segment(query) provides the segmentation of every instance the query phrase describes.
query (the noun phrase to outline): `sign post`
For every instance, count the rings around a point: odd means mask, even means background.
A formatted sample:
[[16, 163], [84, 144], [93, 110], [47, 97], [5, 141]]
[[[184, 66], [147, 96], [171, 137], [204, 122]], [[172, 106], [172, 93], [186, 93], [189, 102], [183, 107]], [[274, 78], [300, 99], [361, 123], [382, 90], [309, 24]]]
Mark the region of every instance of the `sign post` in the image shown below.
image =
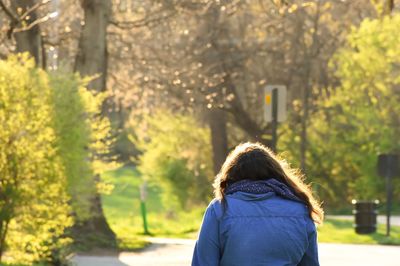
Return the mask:
[[147, 185], [145, 181], [140, 187], [140, 199], [141, 211], [143, 222], [144, 234], [148, 235], [150, 234], [148, 229], [147, 218], [146, 208], [145, 201], [147, 197]]
[[378, 174], [385, 178], [386, 184], [386, 192], [387, 196], [386, 207], [386, 236], [390, 236], [390, 220], [393, 191], [392, 178], [399, 175], [400, 169], [399, 164], [400, 162], [398, 154], [380, 154], [378, 157]]
[[285, 85], [267, 85], [264, 89], [264, 118], [267, 123], [271, 123], [272, 139], [272, 144], [271, 146], [272, 150], [276, 151], [277, 139], [277, 132], [278, 122], [282, 122], [286, 120], [286, 103], [287, 93]]

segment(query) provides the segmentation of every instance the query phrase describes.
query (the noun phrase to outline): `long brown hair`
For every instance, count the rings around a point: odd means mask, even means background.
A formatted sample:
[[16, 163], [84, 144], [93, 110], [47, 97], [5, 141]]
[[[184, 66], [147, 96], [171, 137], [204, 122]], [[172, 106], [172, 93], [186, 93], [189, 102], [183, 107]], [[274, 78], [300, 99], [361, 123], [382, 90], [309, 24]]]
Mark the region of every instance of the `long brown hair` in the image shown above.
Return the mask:
[[295, 195], [305, 202], [309, 210], [310, 217], [317, 223], [322, 223], [324, 214], [320, 204], [314, 197], [311, 189], [309, 185], [305, 184], [304, 177], [298, 169], [291, 168], [286, 161], [273, 153], [270, 149], [259, 143], [251, 143], [247, 142], [239, 145], [229, 154], [214, 182], [214, 193], [216, 198], [224, 201], [226, 187], [234, 182], [246, 179], [251, 180], [263, 180], [273, 178], [283, 183], [292, 188]]

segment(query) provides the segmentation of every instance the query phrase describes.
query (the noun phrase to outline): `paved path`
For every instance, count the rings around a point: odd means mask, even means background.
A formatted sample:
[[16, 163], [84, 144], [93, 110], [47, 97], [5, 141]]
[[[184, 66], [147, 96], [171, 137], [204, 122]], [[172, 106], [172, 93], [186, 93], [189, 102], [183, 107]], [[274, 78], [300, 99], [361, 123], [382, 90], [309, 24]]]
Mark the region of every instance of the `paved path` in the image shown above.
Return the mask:
[[[327, 215], [326, 218], [331, 218], [345, 220], [349, 220], [354, 221], [354, 216], [350, 215]], [[390, 220], [390, 224], [393, 225], [400, 226], [400, 216], [396, 215], [397, 216], [391, 216]], [[384, 215], [378, 215], [377, 220], [378, 223], [382, 224], [386, 224], [386, 216]], [[399, 264], [400, 266], [400, 263]]]
[[171, 266], [190, 265], [191, 257], [194, 246], [188, 245], [157, 244], [152, 244], [149, 248], [139, 253], [131, 253], [133, 252], [126, 253], [124, 252], [116, 256], [112, 257], [76, 256], [73, 261], [77, 263], [78, 266], [149, 266]]
[[[177, 266], [190, 265], [194, 244], [194, 240], [182, 240], [160, 239], [157, 238], [150, 240], [154, 243], [148, 248], [141, 252], [124, 252], [120, 254], [105, 256], [75, 256], [72, 261], [78, 266]], [[319, 245], [320, 262], [322, 266], [358, 266], [356, 265], [371, 266], [381, 265], [388, 266], [400, 266], [400, 247], [373, 245], [327, 244], [323, 243]]]
[[335, 244], [320, 244], [319, 247], [320, 264], [323, 266], [355, 266], [359, 265], [366, 266], [375, 266], [379, 265], [386, 266], [400, 266], [400, 247], [396, 246], [368, 245]]

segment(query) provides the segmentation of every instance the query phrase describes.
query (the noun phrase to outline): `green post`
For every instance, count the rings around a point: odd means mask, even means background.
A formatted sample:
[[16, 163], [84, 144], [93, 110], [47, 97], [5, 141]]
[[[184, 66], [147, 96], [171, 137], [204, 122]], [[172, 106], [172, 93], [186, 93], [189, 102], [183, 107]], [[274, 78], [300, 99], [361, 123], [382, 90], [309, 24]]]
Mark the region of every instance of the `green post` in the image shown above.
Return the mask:
[[148, 235], [150, 234], [148, 229], [147, 218], [146, 207], [145, 202], [147, 195], [146, 187], [146, 183], [143, 183], [140, 188], [140, 198], [141, 212], [143, 220], [144, 234]]
[[143, 221], [144, 230], [144, 234], [149, 235], [147, 220], [146, 213], [146, 209], [145, 202], [143, 201], [141, 201], [141, 210]]

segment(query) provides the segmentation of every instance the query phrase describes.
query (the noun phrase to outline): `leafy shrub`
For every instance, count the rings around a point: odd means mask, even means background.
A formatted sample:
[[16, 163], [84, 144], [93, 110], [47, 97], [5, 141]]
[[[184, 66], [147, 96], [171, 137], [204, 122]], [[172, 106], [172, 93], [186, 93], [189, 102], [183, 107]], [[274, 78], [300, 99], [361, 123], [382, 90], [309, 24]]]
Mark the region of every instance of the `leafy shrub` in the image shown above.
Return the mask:
[[[105, 170], [115, 167], [113, 158], [109, 154], [109, 147], [113, 144], [113, 139], [110, 135], [111, 128], [109, 120], [105, 117], [101, 115], [101, 107], [106, 95], [103, 93], [96, 94], [85, 87], [89, 80], [82, 79], [77, 75], [60, 70], [50, 74], [50, 82], [52, 89], [52, 104], [54, 112], [53, 124], [57, 136], [56, 140], [57, 152], [62, 161], [67, 179], [67, 189], [70, 196], [72, 209], [78, 222], [86, 220], [92, 215], [90, 210], [91, 202], [98, 190], [108, 190], [109, 186], [99, 180], [95, 180], [94, 176], [101, 173]], [[109, 158], [109, 163], [104, 160], [105, 156]]]
[[69, 198], [64, 188], [66, 184], [66, 178], [62, 162], [57, 154], [56, 143], [56, 135], [52, 126], [53, 116], [51, 98], [51, 90], [49, 86], [47, 74], [42, 70], [35, 68], [33, 60], [25, 54], [11, 57], [6, 61], [0, 61], [0, 209], [0, 245], [2, 254], [7, 244], [7, 255], [14, 261], [21, 263], [31, 263], [35, 261], [52, 261], [54, 256], [53, 250], [63, 250], [71, 240], [64, 236], [64, 229], [72, 225], [68, 202]]
[[[83, 80], [77, 75], [60, 71], [49, 74], [34, 67], [34, 62], [25, 55], [12, 56], [8, 61], [0, 61], [0, 171], [2, 175], [0, 181], [0, 224], [1, 254], [7, 248], [7, 254], [11, 261], [21, 263], [46, 262], [54, 264], [66, 263], [65, 259], [70, 251], [68, 247], [72, 240], [66, 236], [65, 229], [73, 224], [72, 213], [76, 223], [91, 218], [91, 201], [97, 192], [110, 190], [110, 186], [94, 178], [104, 170], [115, 166], [113, 157], [109, 155], [109, 148], [114, 141], [110, 136], [110, 122], [101, 115], [101, 106], [105, 98], [105, 94], [95, 94], [84, 87], [88, 80]], [[106, 156], [109, 160], [105, 161]]]
[[175, 208], [187, 208], [195, 204], [203, 203], [209, 200], [211, 196], [211, 180], [213, 176], [212, 171], [211, 152], [211, 148], [208, 129], [201, 127], [194, 118], [188, 115], [174, 114], [165, 110], [157, 111], [154, 115], [149, 115], [144, 118], [141, 124], [135, 125], [136, 136], [132, 137], [133, 141], [142, 153], [137, 160], [138, 165], [138, 169], [146, 180], [163, 188], [163, 198], [164, 206], [170, 209]]

